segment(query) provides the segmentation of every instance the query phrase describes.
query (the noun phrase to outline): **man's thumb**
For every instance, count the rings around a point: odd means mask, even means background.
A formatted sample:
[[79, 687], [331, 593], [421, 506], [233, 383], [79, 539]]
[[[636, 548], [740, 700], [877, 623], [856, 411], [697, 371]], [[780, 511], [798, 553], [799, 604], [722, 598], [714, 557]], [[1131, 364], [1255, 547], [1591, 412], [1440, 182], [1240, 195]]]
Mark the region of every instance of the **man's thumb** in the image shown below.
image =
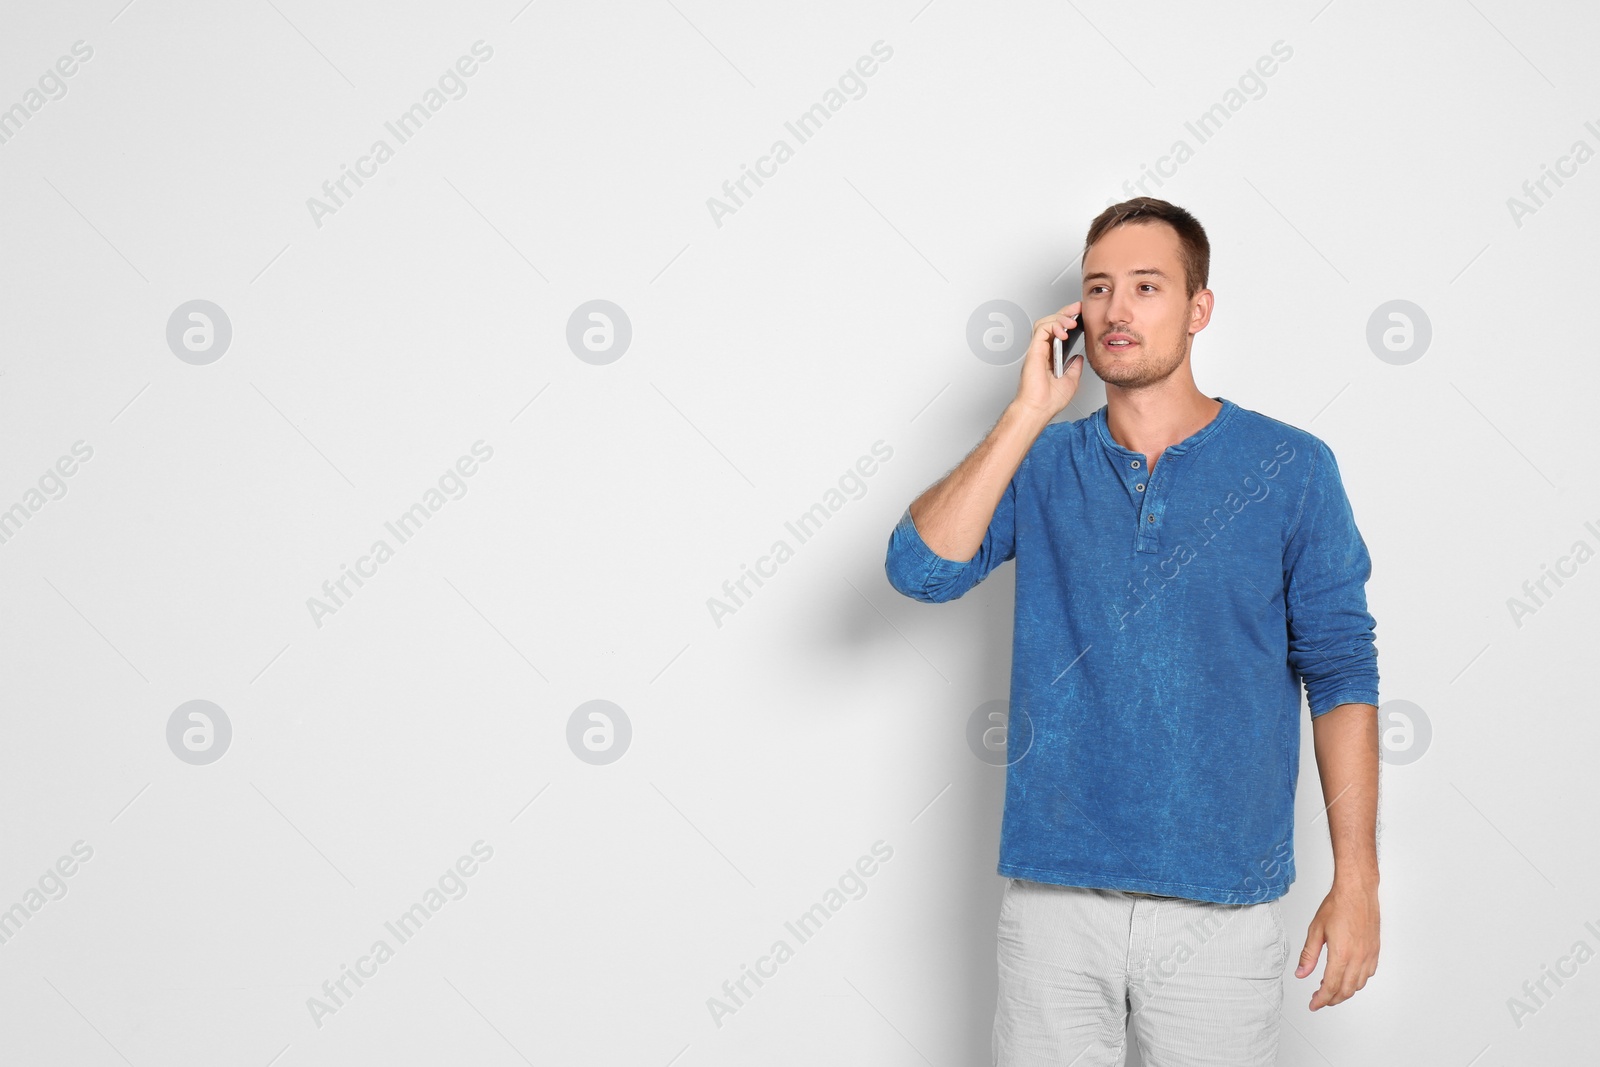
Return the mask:
[[1305, 947], [1302, 951], [1296, 973], [1297, 978], [1304, 978], [1314, 971], [1321, 954], [1321, 950], [1326, 940], [1321, 936], [1321, 932], [1315, 929], [1309, 933]]

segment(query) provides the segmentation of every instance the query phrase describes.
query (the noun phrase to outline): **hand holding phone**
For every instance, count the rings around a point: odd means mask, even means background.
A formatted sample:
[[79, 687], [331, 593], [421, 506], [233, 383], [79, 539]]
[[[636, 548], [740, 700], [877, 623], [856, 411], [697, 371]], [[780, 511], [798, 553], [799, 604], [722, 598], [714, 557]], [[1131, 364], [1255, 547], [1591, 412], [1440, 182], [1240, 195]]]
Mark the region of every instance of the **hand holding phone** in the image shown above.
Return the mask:
[[1080, 302], [1080, 310], [1076, 317], [1076, 324], [1068, 330], [1068, 336], [1064, 338], [1053, 338], [1053, 373], [1056, 378], [1061, 377], [1072, 358], [1078, 358], [1086, 353], [1080, 353], [1076, 356], [1069, 355], [1071, 349], [1085, 336], [1084, 310]]

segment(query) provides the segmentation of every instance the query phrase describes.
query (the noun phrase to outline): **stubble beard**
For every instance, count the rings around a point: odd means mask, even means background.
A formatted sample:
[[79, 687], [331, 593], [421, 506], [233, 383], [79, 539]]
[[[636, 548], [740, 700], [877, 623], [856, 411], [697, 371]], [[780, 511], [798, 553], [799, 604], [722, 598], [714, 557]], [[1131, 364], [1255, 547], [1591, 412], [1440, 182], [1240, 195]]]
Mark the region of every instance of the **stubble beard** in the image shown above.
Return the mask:
[[1094, 369], [1103, 382], [1127, 389], [1138, 389], [1157, 384], [1171, 376], [1184, 361], [1183, 337], [1181, 336], [1158, 351], [1153, 351], [1145, 338], [1141, 338], [1134, 357], [1110, 356], [1108, 350], [1096, 343], [1096, 350], [1108, 354], [1102, 361], [1105, 366], [1104, 370], [1097, 365]]

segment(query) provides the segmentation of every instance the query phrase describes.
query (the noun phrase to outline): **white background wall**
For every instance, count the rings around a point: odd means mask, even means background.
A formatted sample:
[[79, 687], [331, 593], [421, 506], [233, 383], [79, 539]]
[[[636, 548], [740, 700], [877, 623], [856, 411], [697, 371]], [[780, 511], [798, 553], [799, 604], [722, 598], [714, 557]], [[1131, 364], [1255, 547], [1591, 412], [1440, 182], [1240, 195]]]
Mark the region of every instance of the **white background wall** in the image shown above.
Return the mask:
[[[1537, 206], [1521, 189], [1580, 142], [1600, 150], [1595, 11], [1581, 3], [1003, 4], [462, 3], [8, 4], [0, 40], [0, 106], [24, 105], [0, 147], [0, 508], [15, 509], [0, 555], [5, 742], [0, 747], [0, 908], [23, 907], [0, 950], [0, 1061], [23, 1064], [987, 1064], [1003, 778], [965, 740], [973, 710], [1006, 696], [1015, 569], [1007, 566], [960, 601], [932, 608], [895, 595], [882, 573], [886, 536], [909, 502], [980, 439], [1014, 391], [1018, 367], [979, 359], [965, 339], [974, 309], [1001, 298], [1036, 318], [1078, 298], [1077, 258], [1088, 221], [1183, 139], [1193, 155], [1143, 190], [1190, 208], [1211, 233], [1216, 314], [1193, 351], [1200, 388], [1312, 431], [1333, 445], [1370, 551], [1388, 748], [1382, 782], [1383, 956], [1377, 976], [1348, 1004], [1309, 1014], [1314, 981], [1286, 976], [1282, 1064], [1577, 1062], [1592, 1055], [1600, 965], [1588, 959], [1519, 1027], [1507, 1003], [1581, 942], [1600, 949], [1592, 662], [1600, 599], [1600, 493], [1592, 458], [1598, 162], [1585, 162]], [[1299, 797], [1301, 874], [1285, 902], [1297, 943], [1326, 890], [1332, 866], [1307, 728]], [[569, 746], [569, 720], [589, 700], [614, 702], [632, 728], [621, 759], [594, 766]], [[632, 341], [597, 365], [568, 346], [568, 319], [592, 299], [622, 308]], [[894, 853], [808, 943], [784, 930], [880, 840]], [[405, 145], [384, 129], [481, 40], [493, 54]], [[893, 54], [806, 144], [784, 129], [881, 40]], [[406, 944], [385, 929], [480, 840], [492, 853]], [[481, 441], [492, 453], [406, 544], [385, 530]], [[892, 452], [804, 545], [785, 530], [880, 442]], [[180, 360], [167, 322], [193, 299], [222, 309], [232, 341]], [[706, 1002], [783, 937], [795, 955], [719, 1027]], [[706, 203], [782, 137], [795, 154], [719, 226]], [[307, 1001], [382, 938], [396, 951], [319, 1026]], [[794, 553], [720, 626], [707, 601], [782, 538]], [[381, 537], [396, 551], [320, 625], [307, 603]], [[168, 722], [190, 700], [213, 701], [232, 729], [185, 762]], [[1369, 321], [1402, 299], [1432, 341], [1384, 360], [1368, 341]], [[307, 203], [382, 137], [395, 154], [320, 219]], [[1507, 602], [1580, 543], [1582, 564], [1518, 625]], [[27, 95], [80, 40], [91, 49], [56, 97]], [[1203, 144], [1185, 126], [1241, 88], [1225, 125]], [[1265, 80], [1244, 78], [1278, 41], [1293, 52]], [[1090, 374], [1068, 418], [1105, 402]]]

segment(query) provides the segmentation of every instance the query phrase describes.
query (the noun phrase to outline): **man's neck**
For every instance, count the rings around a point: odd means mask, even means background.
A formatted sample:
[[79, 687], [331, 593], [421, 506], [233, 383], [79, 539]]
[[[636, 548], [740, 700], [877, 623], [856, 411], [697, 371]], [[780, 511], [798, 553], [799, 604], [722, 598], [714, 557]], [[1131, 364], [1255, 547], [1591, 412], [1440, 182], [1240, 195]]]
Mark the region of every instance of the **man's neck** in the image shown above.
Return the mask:
[[1129, 391], [1108, 389], [1107, 427], [1113, 439], [1123, 447], [1145, 454], [1151, 468], [1167, 447], [1185, 440], [1214, 420], [1221, 409], [1221, 403], [1203, 394], [1189, 382], [1184, 390], [1176, 395], [1149, 390]]

